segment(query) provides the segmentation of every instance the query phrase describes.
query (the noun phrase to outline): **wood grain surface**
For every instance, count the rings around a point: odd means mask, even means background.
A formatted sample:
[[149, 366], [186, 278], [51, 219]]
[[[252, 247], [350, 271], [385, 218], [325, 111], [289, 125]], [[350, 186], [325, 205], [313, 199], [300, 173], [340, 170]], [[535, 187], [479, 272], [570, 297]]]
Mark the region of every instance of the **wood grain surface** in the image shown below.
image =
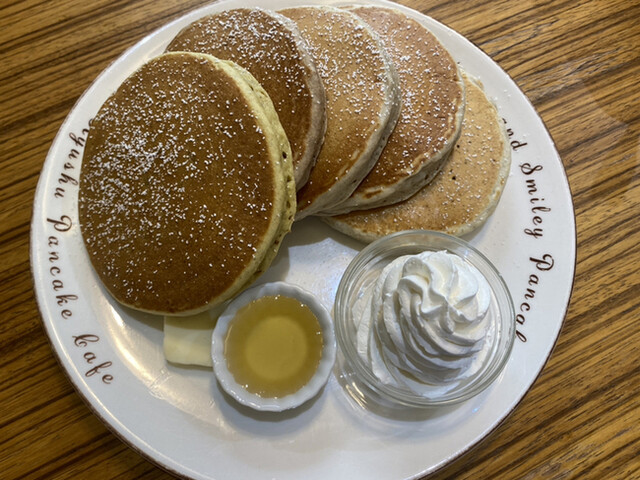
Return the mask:
[[[568, 174], [576, 211], [578, 247], [577, 270], [570, 308], [554, 352], [539, 378], [516, 410], [478, 446], [432, 476], [437, 479], [640, 479], [640, 220], [640, 3], [636, 0], [461, 1], [403, 0], [403, 4], [429, 15], [455, 29], [484, 50], [512, 76], [537, 109], [553, 137]], [[171, 477], [120, 441], [90, 411], [72, 387], [55, 358], [44, 331], [34, 298], [29, 261], [30, 220], [37, 179], [53, 138], [80, 95], [105, 68], [126, 49], [158, 27], [205, 2], [200, 1], [112, 0], [4, 0], [0, 5], [0, 463], [0, 479], [98, 478], [167, 478]]]

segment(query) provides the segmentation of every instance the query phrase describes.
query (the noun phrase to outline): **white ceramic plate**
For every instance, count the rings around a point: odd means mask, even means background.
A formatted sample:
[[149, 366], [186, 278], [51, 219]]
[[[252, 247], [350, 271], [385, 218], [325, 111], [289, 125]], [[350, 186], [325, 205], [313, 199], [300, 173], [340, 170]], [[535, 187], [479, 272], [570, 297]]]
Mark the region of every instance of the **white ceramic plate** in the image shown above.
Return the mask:
[[[519, 313], [518, 338], [510, 361], [497, 382], [479, 396], [463, 404], [424, 415], [410, 414], [394, 418], [363, 410], [344, 392], [335, 373], [321, 394], [301, 408], [281, 414], [257, 413], [237, 405], [222, 393], [210, 370], [169, 366], [162, 357], [162, 319], [124, 309], [106, 294], [89, 264], [77, 223], [77, 182], [87, 124], [110, 93], [139, 65], [161, 52], [175, 34], [194, 19], [217, 10], [249, 5], [245, 0], [223, 1], [189, 14], [151, 34], [113, 63], [86, 91], [63, 124], [46, 159], [36, 193], [32, 225], [31, 256], [38, 305], [54, 350], [71, 380], [96, 414], [133, 448], [175, 474], [202, 479], [272, 478], [287, 479], [331, 479], [408, 478], [422, 475], [441, 467], [484, 438], [517, 404], [535, 380], [552, 351], [566, 312], [574, 276], [575, 228], [572, 202], [565, 171], [546, 129], [531, 104], [505, 72], [474, 45], [445, 26], [404, 7], [399, 8], [431, 29], [466, 70], [481, 79], [507, 123], [513, 147], [512, 169], [499, 207], [485, 225], [467, 239], [490, 258], [506, 279]], [[259, 282], [282, 280], [298, 284], [316, 294], [330, 310], [342, 271], [362, 245], [342, 236], [312, 217], [294, 225], [275, 262]], [[295, 0], [259, 1], [253, 2], [275, 9], [293, 5]], [[384, 1], [367, 1], [387, 5]]]

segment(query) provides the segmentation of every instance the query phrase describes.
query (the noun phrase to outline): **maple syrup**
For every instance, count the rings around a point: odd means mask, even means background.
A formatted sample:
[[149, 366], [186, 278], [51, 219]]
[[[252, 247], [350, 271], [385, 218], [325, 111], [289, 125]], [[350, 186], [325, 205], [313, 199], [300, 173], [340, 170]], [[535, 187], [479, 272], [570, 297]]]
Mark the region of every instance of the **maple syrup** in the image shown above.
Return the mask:
[[224, 350], [228, 368], [236, 381], [248, 391], [263, 397], [280, 397], [294, 393], [308, 383], [317, 369], [322, 355], [323, 345], [323, 337], [319, 321], [309, 307], [297, 299], [281, 295], [260, 297], [240, 309], [231, 322], [225, 339]]

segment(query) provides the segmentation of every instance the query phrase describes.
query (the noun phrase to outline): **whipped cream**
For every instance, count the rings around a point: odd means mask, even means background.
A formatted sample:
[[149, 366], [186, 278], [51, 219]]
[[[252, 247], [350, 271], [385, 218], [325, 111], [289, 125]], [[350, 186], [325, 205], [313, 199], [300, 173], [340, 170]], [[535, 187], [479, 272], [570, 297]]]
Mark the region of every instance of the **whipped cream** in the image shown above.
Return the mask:
[[458, 256], [444, 252], [426, 252], [398, 257], [385, 267], [378, 278], [367, 287], [353, 306], [353, 317], [357, 332], [357, 352], [383, 384], [406, 388], [424, 396], [437, 390], [447, 390], [475, 373], [482, 364], [492, 342], [494, 327], [487, 313], [491, 300], [491, 291], [488, 282], [478, 270]]

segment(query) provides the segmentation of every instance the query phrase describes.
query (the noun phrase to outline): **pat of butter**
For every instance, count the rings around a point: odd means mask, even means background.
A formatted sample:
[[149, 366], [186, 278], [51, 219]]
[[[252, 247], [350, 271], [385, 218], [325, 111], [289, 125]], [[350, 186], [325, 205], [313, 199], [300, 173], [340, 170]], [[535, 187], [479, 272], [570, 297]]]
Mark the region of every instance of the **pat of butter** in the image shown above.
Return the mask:
[[212, 333], [219, 315], [224, 307], [219, 307], [192, 316], [180, 317], [164, 316], [164, 330], [163, 349], [166, 360], [172, 363], [184, 365], [194, 365], [212, 367], [211, 349]]

